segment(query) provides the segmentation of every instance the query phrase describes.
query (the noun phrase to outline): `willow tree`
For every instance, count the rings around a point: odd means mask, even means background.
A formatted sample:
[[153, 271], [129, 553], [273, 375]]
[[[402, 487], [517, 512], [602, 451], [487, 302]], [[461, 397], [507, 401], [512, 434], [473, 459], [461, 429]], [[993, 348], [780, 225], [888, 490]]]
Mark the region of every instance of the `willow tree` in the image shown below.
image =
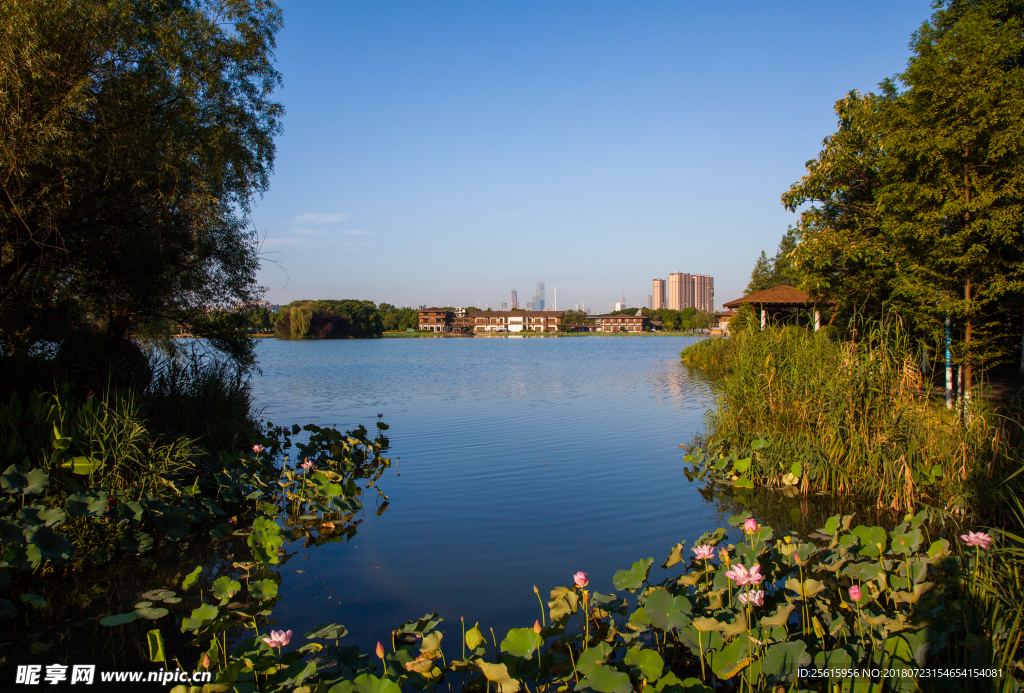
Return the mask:
[[257, 246], [246, 217], [253, 199], [268, 187], [282, 107], [271, 99], [280, 79], [273, 65], [274, 38], [282, 23], [279, 10], [267, 0], [0, 0], [0, 351], [12, 355], [56, 343], [82, 323], [102, 326], [111, 341], [122, 340], [148, 320], [163, 319], [180, 323], [245, 364], [251, 362], [252, 344], [244, 335], [244, 316], [225, 308], [259, 298]]

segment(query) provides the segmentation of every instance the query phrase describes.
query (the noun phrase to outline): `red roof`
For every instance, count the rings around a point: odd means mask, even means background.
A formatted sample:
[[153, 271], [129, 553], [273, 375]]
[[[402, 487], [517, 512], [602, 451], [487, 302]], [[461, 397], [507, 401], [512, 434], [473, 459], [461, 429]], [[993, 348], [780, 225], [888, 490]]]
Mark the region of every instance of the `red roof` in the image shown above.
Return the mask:
[[786, 305], [796, 306], [810, 304], [809, 295], [789, 285], [781, 285], [757, 292], [723, 304], [727, 308], [737, 308], [744, 303], [759, 304]]

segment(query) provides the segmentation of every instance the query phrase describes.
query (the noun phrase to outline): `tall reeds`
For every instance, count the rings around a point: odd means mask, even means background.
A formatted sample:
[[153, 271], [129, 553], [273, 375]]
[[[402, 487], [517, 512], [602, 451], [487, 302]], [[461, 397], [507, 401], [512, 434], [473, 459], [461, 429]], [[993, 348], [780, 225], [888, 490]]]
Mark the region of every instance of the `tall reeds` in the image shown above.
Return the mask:
[[1013, 441], [1019, 439], [1019, 427], [976, 398], [967, 417], [947, 410], [930, 397], [930, 384], [923, 383], [912, 341], [897, 319], [861, 325], [855, 338], [841, 341], [821, 332], [795, 327], [744, 330], [723, 340], [706, 340], [682, 352], [683, 361], [716, 374], [717, 409], [708, 415], [707, 441], [731, 451], [748, 449], [751, 443], [762, 436], [770, 438], [772, 445], [755, 458], [749, 475], [762, 485], [777, 486], [797, 461], [802, 469], [801, 490], [829, 494], [853, 493], [870, 499], [877, 507], [906, 512], [923, 502], [951, 512], [964, 513], [997, 487], [1008, 471], [1021, 466]]

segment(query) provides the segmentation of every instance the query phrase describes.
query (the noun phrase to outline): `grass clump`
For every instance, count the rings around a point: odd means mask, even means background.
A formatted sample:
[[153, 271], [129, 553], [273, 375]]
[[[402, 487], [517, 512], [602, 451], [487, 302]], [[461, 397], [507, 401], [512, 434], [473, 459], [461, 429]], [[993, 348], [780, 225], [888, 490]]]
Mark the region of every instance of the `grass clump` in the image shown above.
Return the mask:
[[708, 415], [707, 448], [718, 454], [698, 458], [718, 479], [741, 486], [795, 486], [804, 491], [828, 494], [854, 493], [870, 498], [878, 507], [904, 512], [925, 501], [959, 514], [978, 507], [1022, 461], [1015, 447], [1020, 437], [1019, 418], [977, 399], [969, 408], [950, 411], [930, 397], [930, 383], [924, 382], [914, 350], [899, 321], [894, 320], [862, 328], [858, 338], [839, 342], [826, 331], [814, 332], [796, 327], [776, 327], [763, 331], [747, 329], [721, 340], [706, 340], [681, 352], [684, 361], [715, 374], [717, 409]]

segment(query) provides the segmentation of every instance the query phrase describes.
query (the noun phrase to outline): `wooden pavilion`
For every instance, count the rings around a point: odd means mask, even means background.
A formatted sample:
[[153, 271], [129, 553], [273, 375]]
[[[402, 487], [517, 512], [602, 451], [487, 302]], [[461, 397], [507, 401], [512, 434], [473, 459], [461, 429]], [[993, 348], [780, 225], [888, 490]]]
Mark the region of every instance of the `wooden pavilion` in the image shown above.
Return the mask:
[[807, 293], [788, 285], [781, 285], [750, 294], [722, 305], [731, 310], [738, 310], [741, 305], [748, 304], [757, 308], [760, 312], [761, 329], [764, 330], [767, 326], [767, 320], [769, 312], [794, 309], [813, 309], [814, 330], [820, 329], [820, 313]]

